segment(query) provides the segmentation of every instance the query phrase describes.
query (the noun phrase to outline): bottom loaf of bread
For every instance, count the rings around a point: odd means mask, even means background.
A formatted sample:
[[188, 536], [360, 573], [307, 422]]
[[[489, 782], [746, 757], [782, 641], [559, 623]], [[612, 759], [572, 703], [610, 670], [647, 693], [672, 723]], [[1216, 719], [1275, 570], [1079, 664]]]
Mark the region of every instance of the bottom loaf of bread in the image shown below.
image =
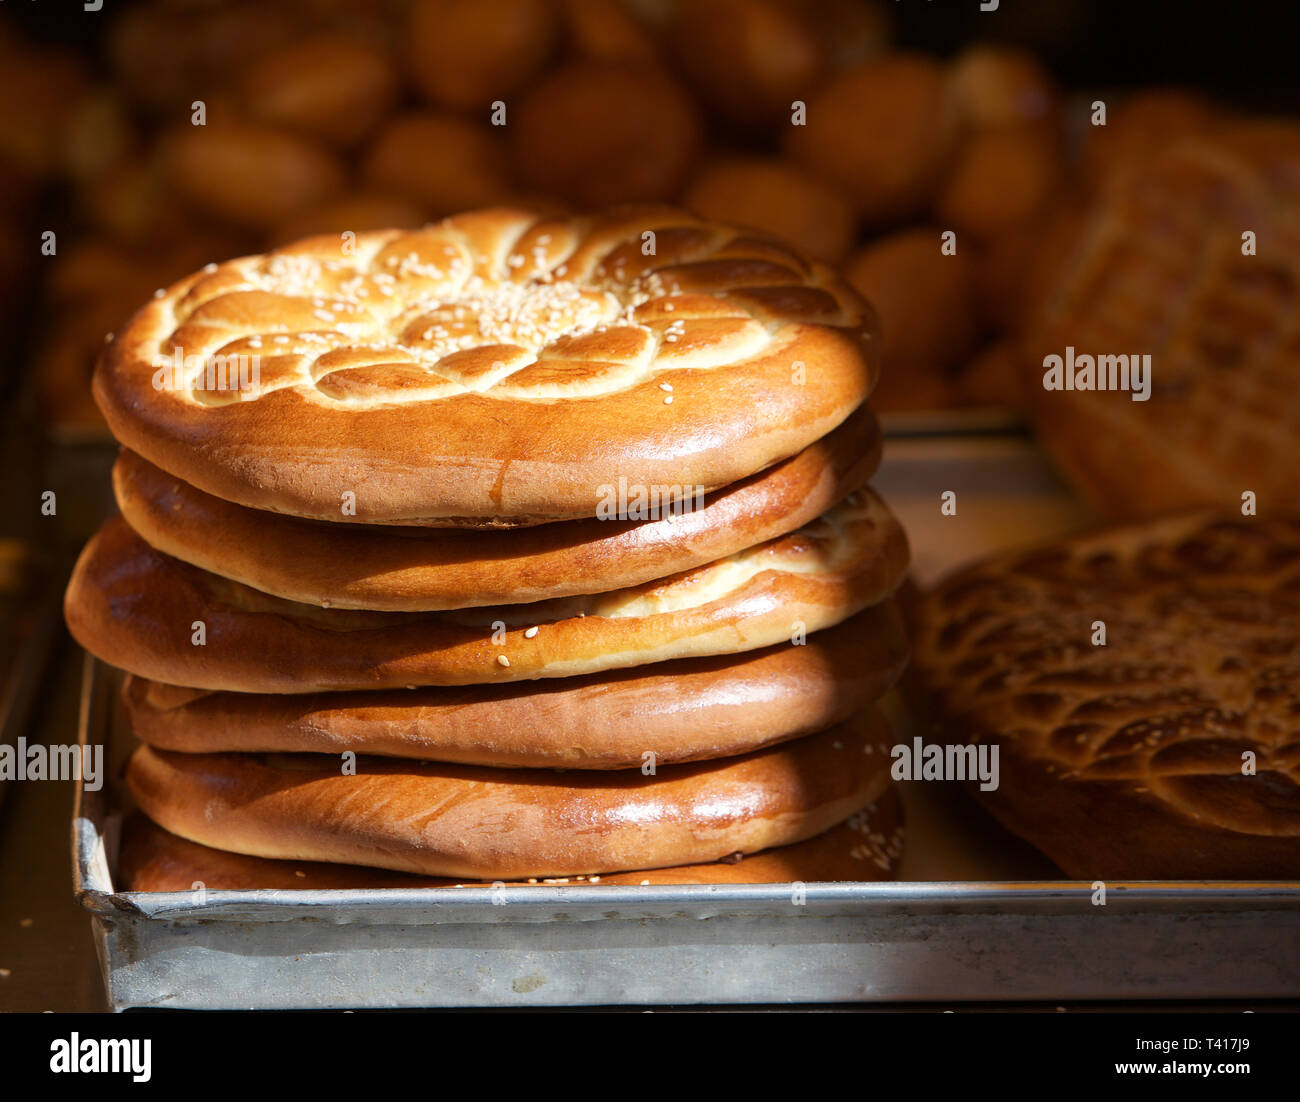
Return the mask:
[[[124, 822], [118, 867], [121, 890], [143, 892], [205, 890], [316, 889], [370, 889], [486, 886], [491, 882], [428, 877], [354, 865], [255, 857], [223, 850], [182, 839], [135, 811]], [[870, 805], [825, 832], [801, 842], [709, 863], [599, 875], [523, 879], [507, 883], [558, 885], [642, 885], [776, 883], [885, 880], [895, 878], [903, 847], [903, 814], [895, 789], [891, 785]]]

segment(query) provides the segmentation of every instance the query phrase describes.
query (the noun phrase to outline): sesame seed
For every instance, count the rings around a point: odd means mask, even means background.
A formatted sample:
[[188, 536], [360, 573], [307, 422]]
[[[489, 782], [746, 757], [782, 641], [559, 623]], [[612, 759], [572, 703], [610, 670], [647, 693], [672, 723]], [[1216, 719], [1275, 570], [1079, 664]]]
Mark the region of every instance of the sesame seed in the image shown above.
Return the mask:
[[538, 627], [534, 626], [527, 629], [524, 633], [525, 638], [531, 639], [537, 636], [539, 630]]
[[510, 667], [510, 662], [507, 656], [503, 655], [498, 655], [496, 660], [499, 665], [503, 667]]

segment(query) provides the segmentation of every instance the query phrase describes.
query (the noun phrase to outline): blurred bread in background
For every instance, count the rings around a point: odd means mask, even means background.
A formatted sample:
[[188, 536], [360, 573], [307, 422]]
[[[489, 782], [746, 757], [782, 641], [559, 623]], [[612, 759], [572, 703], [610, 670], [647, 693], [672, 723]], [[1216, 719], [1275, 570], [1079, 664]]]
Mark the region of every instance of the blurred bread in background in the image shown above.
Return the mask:
[[1089, 127], [1081, 161], [1083, 177], [1091, 191], [1103, 186], [1112, 173], [1126, 164], [1148, 160], [1166, 145], [1180, 139], [1210, 132], [1227, 120], [1226, 114], [1201, 95], [1176, 89], [1142, 90], [1129, 98], [1107, 103], [1106, 125]]
[[[882, 336], [882, 387], [892, 408], [924, 408], [939, 402], [935, 395], [949, 389], [938, 408], [954, 403], [956, 369], [974, 354], [980, 334], [973, 280], [973, 265], [963, 248], [951, 255], [943, 254], [940, 227], [920, 227], [891, 233], [865, 246], [846, 263], [844, 271], [851, 284], [873, 305], [879, 317]], [[908, 391], [919, 385], [914, 395]]]
[[967, 233], [977, 242], [990, 243], [1033, 218], [1059, 189], [1064, 165], [1055, 138], [1030, 128], [1008, 128], [981, 132], [966, 138], [937, 197], [933, 213], [941, 224]]
[[784, 145], [791, 156], [810, 171], [842, 187], [856, 205], [864, 223], [873, 228], [921, 214], [932, 201], [957, 144], [956, 118], [946, 88], [944, 67], [934, 58], [911, 54], [896, 54], [834, 76], [808, 101], [806, 124], [788, 126]]
[[661, 59], [654, 31], [635, 16], [630, 8], [620, 0], [560, 0], [561, 34], [573, 56], [602, 60], [624, 59], [644, 63], [654, 63]]
[[267, 230], [294, 213], [342, 192], [346, 180], [342, 164], [326, 149], [282, 130], [257, 124], [220, 121], [203, 127], [183, 126], [173, 129], [164, 139], [164, 170], [172, 187], [197, 210], [239, 226]]
[[276, 227], [271, 236], [273, 244], [285, 244], [304, 237], [340, 232], [337, 227], [344, 226], [355, 233], [388, 228], [416, 228], [429, 220], [427, 209], [402, 197], [380, 193], [359, 192], [346, 195], [293, 215]]
[[[1291, 122], [1227, 119], [1114, 161], [1096, 193], [1043, 247], [1033, 306], [1020, 337], [1022, 386], [1040, 441], [1081, 495], [1105, 517], [1139, 517], [1197, 505], [1240, 510], [1248, 490], [1261, 513], [1293, 501], [1293, 472], [1300, 457], [1300, 408], [1293, 375], [1300, 352], [1300, 127]], [[1081, 355], [1123, 357], [1124, 364], [1105, 366], [1108, 386], [1050, 390], [1042, 383], [1047, 356], [1063, 357], [1069, 347]], [[1131, 371], [1141, 357], [1149, 357], [1145, 396], [1136, 401], [1108, 379], [1113, 369], [1130, 372], [1126, 390], [1137, 392]]]
[[408, 36], [410, 76], [417, 90], [432, 103], [453, 109], [481, 109], [484, 115], [493, 100], [504, 100], [535, 76], [549, 55], [557, 37], [557, 12], [550, 0], [415, 0], [411, 8]]
[[179, 112], [187, 112], [191, 103], [229, 86], [232, 76], [238, 75], [249, 62], [279, 48], [288, 47], [303, 35], [303, 26], [292, 6], [250, 3], [203, 6], [158, 2], [133, 5], [116, 16], [107, 28], [106, 55], [116, 85], [135, 105], [155, 115], [176, 118]]
[[1059, 139], [1060, 96], [1055, 83], [1039, 61], [1026, 51], [1003, 45], [978, 44], [966, 48], [951, 61], [949, 72], [949, 91], [963, 127], [975, 132], [993, 130], [1030, 128]]
[[704, 125], [696, 107], [675, 80], [662, 70], [618, 62], [582, 61], [568, 64], [546, 75], [524, 96], [507, 128], [518, 174], [531, 186], [586, 206], [671, 198], [679, 192], [704, 142]]
[[280, 127], [328, 146], [348, 148], [369, 134], [393, 108], [400, 94], [396, 68], [386, 53], [354, 37], [337, 32], [325, 32], [308, 37], [256, 60], [238, 80], [239, 102], [248, 116], [265, 124]]
[[507, 149], [501, 137], [489, 126], [452, 113], [412, 112], [393, 117], [379, 132], [362, 160], [362, 176], [368, 187], [397, 196], [422, 206], [431, 217], [439, 217], [464, 209], [501, 202], [511, 191]]
[[752, 226], [789, 242], [818, 258], [835, 264], [842, 260], [854, 242], [857, 218], [852, 204], [836, 187], [825, 183], [785, 158], [738, 155], [719, 158], [704, 165], [683, 192], [684, 204], [707, 218]]
[[697, 0], [681, 5], [672, 31], [673, 53], [704, 104], [722, 120], [743, 130], [762, 131], [789, 119], [793, 100], [807, 97], [828, 68], [827, 43], [796, 9], [777, 0]]

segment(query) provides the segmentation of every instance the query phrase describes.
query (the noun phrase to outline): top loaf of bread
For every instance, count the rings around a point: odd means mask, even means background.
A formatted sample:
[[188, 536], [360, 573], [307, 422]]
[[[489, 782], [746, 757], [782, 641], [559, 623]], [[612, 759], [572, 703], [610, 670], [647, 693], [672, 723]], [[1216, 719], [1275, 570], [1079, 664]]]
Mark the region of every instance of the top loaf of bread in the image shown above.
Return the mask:
[[96, 369], [94, 394], [116, 437], [159, 467], [218, 497], [268, 511], [352, 523], [506, 526], [593, 515], [619, 484], [680, 488], [683, 496], [726, 485], [792, 455], [837, 426], [868, 396], [877, 378], [877, 337], [870, 308], [830, 269], [775, 241], [663, 206], [624, 208], [594, 216], [550, 218], [526, 210], [492, 209], [456, 216], [421, 229], [314, 237], [266, 254], [211, 265], [157, 294], [109, 341]]

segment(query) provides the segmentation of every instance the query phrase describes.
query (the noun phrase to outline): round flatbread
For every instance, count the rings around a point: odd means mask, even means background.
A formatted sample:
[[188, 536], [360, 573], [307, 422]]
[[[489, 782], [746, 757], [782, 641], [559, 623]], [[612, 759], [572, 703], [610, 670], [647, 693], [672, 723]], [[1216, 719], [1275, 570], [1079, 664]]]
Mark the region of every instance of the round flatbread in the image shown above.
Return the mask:
[[[829, 830], [805, 841], [707, 864], [587, 876], [536, 878], [514, 882], [511, 886], [604, 886], [869, 881], [893, 879], [901, 858], [904, 832], [901, 802], [891, 785], [876, 801]], [[358, 866], [252, 857], [204, 846], [173, 835], [135, 812], [123, 824], [119, 866], [120, 890], [146, 892], [190, 891], [200, 884], [207, 890], [250, 890], [405, 889], [435, 887], [487, 887], [502, 883], [426, 877]]]
[[1300, 877], [1300, 516], [1266, 518], [1196, 514], [1085, 535], [1032, 550], [1003, 554], [959, 572], [926, 595], [918, 610], [913, 672], [917, 700], [930, 712], [941, 736], [999, 746], [999, 785], [974, 794], [1010, 829], [1042, 850], [1070, 875], [1082, 879], [1243, 879]]
[[256, 508], [333, 521], [388, 524], [517, 524], [596, 515], [609, 485], [714, 489], [738, 481], [802, 450], [840, 424], [869, 394], [877, 375], [870, 309], [831, 269], [769, 239], [665, 207], [635, 207], [589, 217], [543, 218], [529, 211], [498, 209], [460, 215], [419, 230], [318, 236], [270, 253], [216, 264], [175, 284], [140, 310], [106, 348], [95, 373], [94, 394], [115, 438], [156, 466], [212, 495]]
[[[631, 519], [595, 518], [505, 531], [329, 524], [249, 509], [199, 491], [126, 450], [113, 469], [117, 502], [128, 524], [154, 548], [199, 567], [288, 600], [328, 607], [396, 611], [435, 610], [534, 601], [623, 588], [691, 569], [784, 534], [808, 523], [866, 482], [880, 460], [880, 433], [870, 409], [862, 407], [828, 436], [768, 470], [672, 511], [636, 498], [622, 502]], [[618, 511], [617, 493], [609, 504]]]
[[880, 698], [894, 684], [908, 658], [900, 613], [888, 600], [794, 645], [788, 642], [738, 655], [688, 659], [579, 677], [493, 685], [311, 694], [209, 693], [128, 676], [122, 699], [131, 731], [155, 748], [184, 752], [352, 752], [456, 763], [519, 768], [612, 769], [641, 768], [649, 751], [658, 764], [729, 757], [828, 728]]
[[272, 693], [476, 684], [580, 675], [680, 658], [737, 653], [793, 640], [839, 622], [889, 596], [905, 574], [908, 552], [905, 533], [879, 499], [866, 487], [802, 529], [689, 572], [615, 592], [520, 605], [428, 613], [394, 613], [323, 609], [276, 598], [158, 553], [116, 517], [91, 539], [75, 566], [65, 598], [65, 618], [74, 637], [101, 660], [152, 680], [213, 690]]
[[133, 799], [149, 818], [174, 834], [207, 845], [260, 857], [335, 862], [439, 876], [497, 879], [576, 875], [697, 864], [801, 841], [828, 829], [878, 799], [889, 784], [889, 729], [874, 707], [825, 732], [721, 762], [669, 765], [648, 776], [641, 771], [548, 773], [448, 765], [421, 765], [384, 758], [356, 758], [354, 775], [343, 772], [346, 760], [325, 755], [178, 754], [140, 745], [127, 764], [126, 779]]

